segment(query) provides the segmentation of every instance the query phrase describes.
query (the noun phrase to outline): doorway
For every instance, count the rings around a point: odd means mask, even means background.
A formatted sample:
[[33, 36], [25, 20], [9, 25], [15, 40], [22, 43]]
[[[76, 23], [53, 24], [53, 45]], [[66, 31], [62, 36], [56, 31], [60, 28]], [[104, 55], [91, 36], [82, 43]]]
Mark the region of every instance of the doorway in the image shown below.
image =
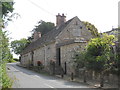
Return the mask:
[[60, 48], [57, 48], [56, 52], [57, 50], [56, 55], [57, 53], [56, 57], [57, 55], [58, 65], [61, 66], [61, 53]]

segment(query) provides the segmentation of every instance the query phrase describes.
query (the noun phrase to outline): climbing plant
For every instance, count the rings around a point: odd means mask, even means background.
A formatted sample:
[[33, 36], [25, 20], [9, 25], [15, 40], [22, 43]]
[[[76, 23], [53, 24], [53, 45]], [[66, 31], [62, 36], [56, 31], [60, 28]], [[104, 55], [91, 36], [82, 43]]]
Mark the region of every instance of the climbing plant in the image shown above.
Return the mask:
[[98, 29], [94, 26], [96, 25], [91, 24], [91, 23], [86, 21], [82, 21], [88, 30], [90, 31], [94, 38], [97, 37], [101, 36], [100, 35], [98, 32]]

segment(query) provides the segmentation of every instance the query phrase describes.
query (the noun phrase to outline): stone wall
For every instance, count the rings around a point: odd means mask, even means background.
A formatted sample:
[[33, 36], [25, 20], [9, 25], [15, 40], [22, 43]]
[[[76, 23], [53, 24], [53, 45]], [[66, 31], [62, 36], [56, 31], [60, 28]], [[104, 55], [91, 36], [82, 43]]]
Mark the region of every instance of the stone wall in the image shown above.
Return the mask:
[[91, 33], [87, 30], [84, 24], [77, 18], [76, 18], [67, 26], [66, 27], [58, 36], [56, 39], [57, 44], [58, 43], [61, 43], [66, 42], [70, 40], [80, 39], [81, 40], [86, 40], [87, 41], [91, 39], [92, 37]]
[[61, 49], [61, 65], [65, 72], [65, 61], [66, 63], [67, 68], [66, 66], [67, 71], [67, 74], [71, 74], [71, 72], [75, 73], [73, 64], [73, 60], [75, 53], [79, 53], [83, 51], [84, 51], [86, 44], [87, 43], [72, 43], [74, 44], [64, 45], [66, 46], [61, 46], [60, 51]]
[[52, 44], [44, 45], [44, 46], [39, 48], [35, 50], [34, 51], [34, 58], [33, 56], [34, 60], [33, 59], [34, 62], [34, 66], [37, 66], [37, 63], [38, 61], [42, 62], [43, 66], [44, 65], [46, 70], [50, 69], [49, 68], [50, 60], [56, 60], [56, 53], [55, 44], [54, 43], [50, 43]]
[[31, 52], [27, 53], [21, 56], [21, 64], [25, 67], [29, 66], [30, 63], [31, 65], [31, 53], [29, 53]]

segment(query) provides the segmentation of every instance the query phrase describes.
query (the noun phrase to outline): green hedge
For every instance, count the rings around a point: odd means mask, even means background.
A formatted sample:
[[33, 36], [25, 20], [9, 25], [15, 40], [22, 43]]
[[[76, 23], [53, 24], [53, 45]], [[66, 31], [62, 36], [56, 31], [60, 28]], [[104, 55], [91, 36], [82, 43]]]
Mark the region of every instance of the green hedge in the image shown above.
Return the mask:
[[3, 90], [7, 88], [11, 88], [12, 86], [13, 81], [10, 79], [7, 73], [6, 68], [6, 64], [4, 63], [0, 63], [1, 64], [0, 67], [0, 85], [1, 85]]

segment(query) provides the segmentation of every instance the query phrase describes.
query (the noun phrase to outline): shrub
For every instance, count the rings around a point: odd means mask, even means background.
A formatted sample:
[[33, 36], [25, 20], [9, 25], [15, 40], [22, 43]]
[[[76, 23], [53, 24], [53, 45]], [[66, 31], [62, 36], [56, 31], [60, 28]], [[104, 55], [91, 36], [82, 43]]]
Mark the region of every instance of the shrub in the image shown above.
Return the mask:
[[6, 64], [5, 63], [1, 63], [0, 72], [1, 75], [0, 76], [1, 80], [0, 78], [0, 84], [2, 85], [2, 89], [11, 88], [12, 86], [13, 81], [12, 83], [12, 81], [8, 76], [6, 69]]

